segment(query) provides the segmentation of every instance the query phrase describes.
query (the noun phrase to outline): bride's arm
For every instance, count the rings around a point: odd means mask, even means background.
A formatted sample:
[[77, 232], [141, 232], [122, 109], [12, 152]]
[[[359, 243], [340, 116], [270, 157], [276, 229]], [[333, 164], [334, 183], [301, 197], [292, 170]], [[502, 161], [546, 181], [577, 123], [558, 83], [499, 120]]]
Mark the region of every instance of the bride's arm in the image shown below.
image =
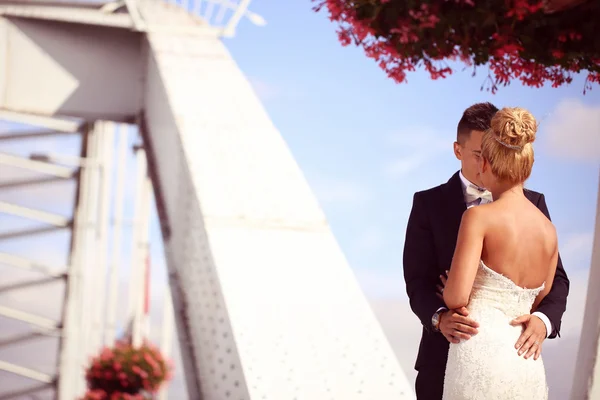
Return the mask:
[[443, 293], [444, 300], [448, 308], [455, 309], [462, 307], [467, 306], [479, 263], [481, 258], [484, 236], [484, 219], [481, 214], [486, 212], [482, 207], [472, 207], [463, 214], [454, 255], [446, 284]]

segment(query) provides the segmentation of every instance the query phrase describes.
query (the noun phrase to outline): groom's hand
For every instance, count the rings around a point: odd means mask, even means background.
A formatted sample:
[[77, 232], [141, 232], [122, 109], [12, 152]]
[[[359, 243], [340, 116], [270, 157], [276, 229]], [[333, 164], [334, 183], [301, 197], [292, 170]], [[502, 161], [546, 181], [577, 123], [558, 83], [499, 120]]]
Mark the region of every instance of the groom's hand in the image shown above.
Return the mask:
[[466, 340], [470, 339], [474, 335], [478, 333], [477, 329], [479, 325], [477, 322], [468, 317], [469, 313], [465, 307], [455, 310], [449, 310], [440, 315], [439, 330], [450, 343], [459, 343], [461, 339]]
[[541, 354], [542, 348], [542, 344], [546, 337], [547, 337], [546, 326], [540, 318], [534, 315], [527, 314], [517, 318], [510, 323], [514, 326], [521, 325], [525, 328], [515, 345], [518, 352], [519, 356], [524, 355], [525, 360], [534, 355], [534, 360], [537, 360]]
[[440, 284], [436, 285], [437, 291], [436, 293], [439, 298], [443, 301], [443, 291], [446, 285], [447, 281], [448, 270], [446, 270], [444, 275], [440, 275], [441, 286]]

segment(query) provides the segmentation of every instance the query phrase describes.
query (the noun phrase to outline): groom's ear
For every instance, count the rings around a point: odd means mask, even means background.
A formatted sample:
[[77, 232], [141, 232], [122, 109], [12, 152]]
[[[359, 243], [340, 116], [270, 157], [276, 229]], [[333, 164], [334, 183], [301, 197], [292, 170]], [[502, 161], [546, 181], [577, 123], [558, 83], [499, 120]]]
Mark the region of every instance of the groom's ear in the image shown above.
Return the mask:
[[481, 157], [481, 172], [483, 173], [487, 172], [488, 169], [490, 165], [489, 166], [489, 162], [485, 157]]
[[454, 154], [458, 160], [462, 160], [462, 148], [460, 144], [458, 142], [454, 142], [453, 145]]

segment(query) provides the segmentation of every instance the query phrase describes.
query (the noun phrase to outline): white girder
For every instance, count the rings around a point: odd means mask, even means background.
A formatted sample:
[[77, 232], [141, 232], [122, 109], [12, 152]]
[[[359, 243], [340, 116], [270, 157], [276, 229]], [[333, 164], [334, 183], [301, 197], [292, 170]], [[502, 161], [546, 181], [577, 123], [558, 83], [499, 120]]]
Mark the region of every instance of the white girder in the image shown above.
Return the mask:
[[36, 6], [32, 5], [8, 4], [3, 4], [0, 1], [0, 16], [29, 18], [33, 19], [55, 21], [67, 22], [90, 25], [105, 26], [128, 29], [134, 29], [134, 24], [129, 14], [125, 13], [104, 13], [99, 10], [76, 7], [71, 7], [52, 5], [44, 5]]
[[[3, 109], [49, 115], [62, 114], [84, 119], [116, 117], [123, 120], [139, 117], [160, 212], [179, 336], [190, 399], [367, 399], [390, 400], [415, 398], [403, 372], [328, 225], [326, 218], [295, 160], [249, 84], [221, 42], [213, 35], [203, 35], [207, 27], [180, 19], [187, 33], [151, 29], [141, 41], [136, 32], [74, 24], [48, 25], [32, 19], [3, 21], [9, 39], [23, 44], [17, 49], [10, 45], [12, 80], [4, 80]], [[48, 66], [46, 74], [36, 74], [35, 86], [45, 88], [42, 98], [33, 98], [32, 84], [18, 69], [29, 57], [36, 61], [37, 68]], [[105, 77], [111, 63], [118, 63], [135, 83], [116, 107], [114, 103], [124, 81]], [[163, 6], [158, 14], [155, 3], [152, 9], [139, 8], [141, 15], [173, 21], [177, 17], [171, 6]], [[63, 362], [72, 360], [75, 343], [67, 343]], [[67, 318], [74, 318], [81, 305], [67, 312]], [[88, 39], [85, 43], [75, 39], [74, 30]], [[63, 368], [62, 373], [76, 374], [72, 366]], [[60, 399], [72, 400], [66, 389]], [[90, 280], [77, 274], [77, 280]]]
[[[147, 1], [138, 3], [132, 29], [105, 23], [117, 20], [91, 13], [71, 14], [54, 9], [19, 11], [19, 19], [0, 17], [0, 54], [6, 55], [8, 69], [0, 72], [0, 110], [45, 116], [66, 115], [92, 121], [96, 119], [140, 120], [163, 230], [173, 300], [189, 395], [192, 400], [243, 399], [395, 400], [415, 398], [409, 384], [387, 340], [328, 225], [326, 218], [295, 160], [247, 81], [211, 27], [171, 6]], [[82, 379], [75, 353], [80, 343], [70, 341], [74, 332], [66, 330], [63, 379]], [[242, 1], [222, 32], [232, 35], [232, 27], [247, 10], [248, 0]], [[90, 279], [79, 266], [73, 270], [77, 291], [84, 293]], [[86, 302], [68, 309], [67, 322], [84, 311]], [[85, 238], [86, 226], [96, 222], [86, 219], [74, 227]], [[91, 255], [75, 254], [74, 263], [89, 262]], [[83, 335], [99, 321], [83, 321]], [[61, 395], [61, 399], [72, 400], [74, 394], [69, 387]], [[169, 28], [175, 24], [182, 26], [177, 30]], [[59, 22], [50, 24], [44, 18]]]
[[600, 178], [599, 181], [597, 207], [596, 211], [595, 232], [593, 241], [591, 262], [586, 301], [585, 312], [582, 325], [582, 330], [578, 353], [575, 366], [574, 381], [571, 396], [571, 400], [591, 400], [600, 399], [600, 292], [598, 288], [600, 284]]
[[[55, 357], [63, 335], [62, 303], [61, 292], [45, 300], [48, 308], [42, 311], [27, 309], [32, 293], [42, 297], [49, 284], [59, 289], [67, 281], [70, 265], [52, 265], [45, 254], [37, 249], [36, 234], [67, 229], [71, 226], [71, 216], [23, 205], [20, 201], [31, 202], [24, 196], [15, 196], [15, 189], [36, 187], [38, 191], [44, 185], [69, 181], [77, 177], [76, 169], [53, 163], [41, 154], [29, 153], [29, 157], [7, 153], [0, 153], [0, 191], [3, 198], [0, 202], [0, 215], [13, 217], [21, 222], [2, 224], [0, 260], [3, 276], [0, 292], [3, 296], [0, 306], [0, 316], [5, 319], [1, 324], [13, 334], [0, 338], [0, 373], [4, 374], [1, 379], [0, 397], [8, 399], [23, 398], [27, 395], [48, 394], [55, 385], [58, 372], [55, 365], [48, 365], [48, 360]], [[31, 151], [39, 138], [44, 139], [53, 134], [61, 138], [77, 132], [71, 121], [59, 120], [37, 116], [31, 117], [16, 113], [2, 112], [0, 117], [13, 116], [18, 120], [30, 122], [35, 121], [48, 127], [65, 128], [63, 132], [54, 132], [49, 130], [1, 133], [0, 140], [1, 145], [15, 145], [18, 141], [20, 152]], [[23, 352], [24, 358], [19, 351], [32, 345], [44, 353], [41, 358], [46, 361], [32, 366], [31, 358], [37, 355], [32, 352]], [[23, 226], [23, 220], [34, 221], [34, 229], [18, 229]], [[12, 247], [9, 242], [17, 237], [25, 250]], [[21, 385], [19, 378], [8, 379], [6, 374], [28, 378]], [[41, 208], [45, 206], [42, 198], [38, 204]], [[31, 385], [31, 380], [38, 381], [37, 385]], [[31, 226], [31, 222], [24, 223]]]
[[[49, 117], [45, 115], [39, 115], [25, 114], [17, 112], [4, 110], [0, 109], [0, 120], [10, 121], [18, 124], [22, 124], [40, 127], [45, 130], [49, 135], [66, 134], [71, 134], [80, 132], [81, 128], [81, 121], [72, 119]], [[3, 40], [0, 40], [0, 49], [2, 45], [7, 46], [7, 41], [8, 35], [0, 36]], [[4, 83], [1, 78], [5, 76], [6, 71], [0, 73], [0, 83]], [[6, 86], [0, 85], [1, 93], [8, 89]], [[6, 48], [3, 48], [5, 51], [4, 55], [8, 57], [11, 55]], [[22, 137], [22, 133], [18, 133], [18, 137]], [[0, 25], [2, 25], [2, 21], [0, 18]]]
[[156, 174], [154, 183], [162, 200], [166, 250], [176, 302], [178, 324], [183, 356], [193, 375], [187, 378], [191, 399], [239, 398], [244, 399], [410, 399], [414, 395], [382, 330], [371, 310], [328, 225], [325, 217], [293, 157], [245, 78], [220, 41], [182, 36], [149, 34], [149, 55], [143, 129]]
[[[136, 17], [98, 16], [122, 6], [118, 2], [89, 14], [40, 7], [44, 1], [29, 1], [30, 10], [0, 0], [0, 59], [7, 60], [5, 69], [0, 71], [0, 111], [42, 116], [68, 115], [92, 121], [101, 118], [126, 121], [138, 118], [142, 123], [165, 241], [175, 313], [191, 399], [215, 399], [236, 395], [241, 399], [396, 399], [413, 397], [402, 372], [297, 165], [248, 84], [217, 37], [231, 34], [240, 13], [260, 23], [260, 18], [236, 4], [229, 8], [229, 1], [182, 1], [199, 19], [153, 0], [123, 2]], [[598, 306], [590, 288], [573, 399], [590, 398], [600, 392], [598, 357]], [[590, 285], [596, 284], [600, 277], [599, 223], [597, 219]], [[219, 6], [237, 12], [228, 22]], [[65, 24], [44, 24], [43, 18]]]
[[[164, 31], [191, 34], [207, 34], [215, 36], [233, 37], [240, 20], [245, 17], [255, 24], [261, 26], [266, 24], [265, 20], [259, 15], [247, 10], [251, 0], [181, 0], [119, 0], [102, 2], [58, 0], [0, 0], [0, 16], [17, 17], [66, 22], [81, 24], [129, 29], [142, 32]], [[191, 25], [204, 28], [200, 31], [196, 29], [190, 29], [185, 25]], [[125, 6], [128, 12], [117, 12]], [[170, 7], [169, 12], [163, 13], [164, 7]]]

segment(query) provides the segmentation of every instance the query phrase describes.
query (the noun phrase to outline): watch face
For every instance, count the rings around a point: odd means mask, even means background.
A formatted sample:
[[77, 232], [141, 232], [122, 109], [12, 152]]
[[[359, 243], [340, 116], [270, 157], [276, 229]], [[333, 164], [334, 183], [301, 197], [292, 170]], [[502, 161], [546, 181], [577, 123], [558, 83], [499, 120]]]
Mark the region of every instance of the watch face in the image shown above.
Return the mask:
[[432, 319], [432, 324], [435, 329], [439, 328], [438, 327], [439, 319], [439, 313], [436, 312], [433, 316]]

